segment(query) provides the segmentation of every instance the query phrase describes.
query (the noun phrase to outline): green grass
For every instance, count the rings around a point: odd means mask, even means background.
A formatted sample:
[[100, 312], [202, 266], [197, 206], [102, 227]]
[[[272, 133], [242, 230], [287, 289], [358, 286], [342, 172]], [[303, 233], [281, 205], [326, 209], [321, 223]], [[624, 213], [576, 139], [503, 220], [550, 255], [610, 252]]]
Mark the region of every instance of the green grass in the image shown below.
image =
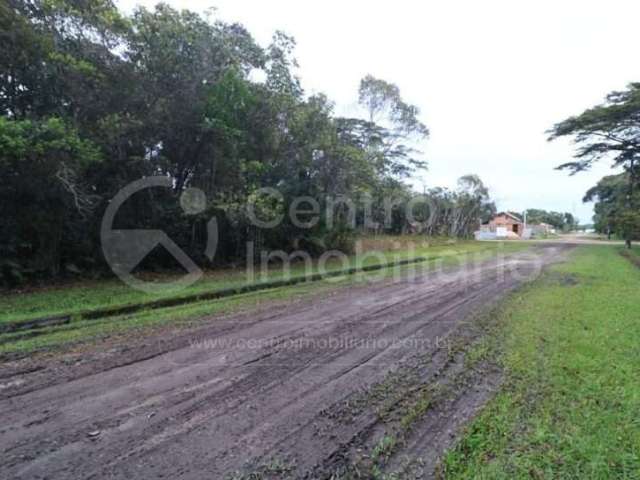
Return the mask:
[[[185, 289], [167, 289], [160, 293], [150, 294], [133, 289], [117, 279], [93, 281], [66, 286], [37, 290], [29, 293], [11, 292], [0, 296], [0, 323], [7, 322], [25, 321], [30, 319], [79, 312], [98, 308], [113, 307], [151, 301], [163, 298], [187, 296], [202, 292], [240, 286], [249, 283], [246, 271], [242, 268], [233, 270], [229, 269], [209, 272], [196, 283]], [[369, 256], [360, 261], [355, 256], [349, 257], [349, 266], [365, 266], [386, 261], [390, 262], [419, 256], [432, 257], [442, 255], [454, 255], [467, 252], [472, 253], [485, 249], [498, 248], [500, 244], [484, 244], [477, 242], [459, 242], [452, 245], [445, 245], [430, 247], [420, 246], [414, 250], [384, 251], [381, 257]], [[262, 275], [257, 271], [255, 281], [271, 281], [281, 278], [286, 275], [282, 268], [273, 267]], [[335, 259], [326, 263], [327, 271], [343, 269], [342, 262]], [[305, 275], [304, 265], [299, 263], [291, 266], [290, 275]], [[502, 247], [511, 250], [518, 247], [512, 243]], [[312, 271], [306, 273], [315, 273], [318, 265], [314, 265]], [[171, 276], [157, 280], [166, 282]]]
[[630, 249], [630, 253], [634, 254], [635, 256], [640, 257], [640, 244], [637, 243], [639, 242], [635, 242], [632, 244], [632, 248]]
[[640, 479], [640, 270], [619, 254], [619, 248], [610, 246], [584, 246], [573, 252], [571, 261], [555, 267], [506, 301], [498, 313], [498, 347], [506, 376], [503, 388], [469, 427], [456, 447], [445, 456], [441, 465], [442, 477], [454, 479], [518, 479], [523, 478]]
[[[513, 243], [496, 243], [462, 242], [454, 245], [430, 247], [427, 254], [423, 248], [418, 254], [438, 259], [417, 264], [391, 268], [374, 272], [336, 277], [316, 282], [260, 291], [218, 299], [153, 310], [145, 310], [130, 314], [111, 317], [99, 320], [78, 320], [67, 325], [42, 329], [37, 336], [25, 338], [23, 332], [0, 335], [0, 354], [27, 354], [41, 350], [47, 350], [87, 343], [115, 336], [144, 332], [156, 327], [193, 325], [210, 317], [254, 308], [261, 303], [287, 301], [292, 298], [316, 295], [347, 286], [402, 275], [410, 271], [430, 270], [437, 263], [445, 267], [466, 260], [476, 260], [489, 258], [497, 252], [507, 253], [529, 248], [527, 244]], [[24, 310], [38, 308], [49, 313], [81, 301], [79, 307], [83, 309], [89, 304], [101, 306], [99, 302], [105, 295], [100, 288], [124, 290], [123, 299], [139, 294], [126, 287], [109, 282], [109, 287], [102, 287], [98, 284], [85, 287], [80, 286], [67, 289], [61, 288], [23, 296]], [[229, 282], [218, 279], [206, 284], [209, 288], [229, 287]], [[406, 250], [387, 253], [389, 260], [406, 258]], [[14, 309], [19, 309], [21, 296], [10, 297]]]
[[[282, 301], [294, 297], [302, 297], [310, 295], [314, 290], [311, 284], [302, 284], [294, 287], [280, 288], [267, 291], [244, 294], [212, 301], [202, 302], [157, 310], [140, 311], [135, 314], [111, 317], [101, 320], [76, 322], [60, 327], [47, 328], [39, 331], [36, 337], [21, 338], [22, 332], [0, 336], [4, 343], [0, 343], [0, 354], [26, 354], [42, 350], [48, 350], [81, 343], [94, 342], [102, 339], [133, 334], [143, 334], [150, 329], [169, 325], [177, 327], [186, 327], [195, 325], [205, 317], [235, 313], [258, 307], [261, 303]], [[329, 284], [315, 285], [316, 291], [325, 291], [331, 288]]]

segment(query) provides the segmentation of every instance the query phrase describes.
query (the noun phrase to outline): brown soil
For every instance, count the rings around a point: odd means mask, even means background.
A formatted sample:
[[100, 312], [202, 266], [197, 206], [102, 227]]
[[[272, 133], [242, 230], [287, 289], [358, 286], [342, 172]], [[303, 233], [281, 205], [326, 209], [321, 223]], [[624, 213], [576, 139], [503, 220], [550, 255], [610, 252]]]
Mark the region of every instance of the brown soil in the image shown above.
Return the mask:
[[472, 269], [458, 269], [337, 291], [329, 296], [215, 320], [197, 329], [131, 339], [126, 345], [92, 353], [81, 359], [23, 360], [0, 367], [0, 448], [3, 452], [2, 478], [126, 478], [237, 478], [372, 478], [380, 472], [397, 472], [404, 478], [430, 478], [441, 452], [450, 446], [459, 428], [484, 404], [500, 381], [500, 373], [490, 364], [468, 365], [464, 354], [483, 332], [474, 322], [475, 313], [486, 309], [551, 262], [561, 260], [570, 246], [548, 245], [531, 251], [486, 261]]

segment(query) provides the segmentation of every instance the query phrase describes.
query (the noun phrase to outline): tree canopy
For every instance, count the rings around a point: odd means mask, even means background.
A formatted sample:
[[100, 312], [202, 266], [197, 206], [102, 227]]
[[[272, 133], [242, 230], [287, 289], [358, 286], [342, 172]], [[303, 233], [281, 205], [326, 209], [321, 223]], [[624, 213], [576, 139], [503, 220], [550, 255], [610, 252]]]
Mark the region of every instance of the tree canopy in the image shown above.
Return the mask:
[[[629, 248], [633, 238], [638, 238], [636, 232], [640, 230], [632, 226], [637, 216], [638, 205], [636, 192], [640, 179], [638, 175], [640, 155], [640, 83], [631, 83], [626, 90], [613, 92], [607, 95], [604, 103], [591, 108], [579, 115], [571, 117], [557, 124], [549, 131], [551, 140], [563, 137], [573, 137], [577, 146], [575, 160], [558, 166], [557, 168], [569, 170], [573, 174], [589, 169], [595, 162], [607, 159], [612, 160], [612, 166], [622, 168], [624, 173], [621, 177], [606, 177], [595, 187], [587, 193], [586, 199], [604, 196], [596, 208], [596, 224], [602, 226], [602, 222], [607, 223], [609, 229], [614, 221], [618, 226], [617, 230], [625, 239]], [[610, 194], [605, 191], [610, 188], [612, 183], [616, 183], [616, 201], [612, 202]], [[616, 213], [614, 217], [597, 208], [607, 210], [614, 208]], [[621, 180], [626, 181], [626, 188], [619, 185]]]
[[[593, 187], [586, 192], [583, 201], [588, 202], [595, 202], [594, 211], [594, 228], [597, 232], [606, 234], [610, 237], [613, 233], [624, 239], [640, 239], [640, 211], [629, 207], [629, 183], [628, 174], [624, 173], [604, 177]], [[638, 205], [640, 193], [636, 189], [632, 205]]]
[[568, 136], [574, 138], [577, 145], [576, 160], [562, 164], [557, 168], [566, 170], [576, 173], [590, 168], [594, 162], [608, 158], [613, 160], [613, 166], [623, 167], [630, 175], [632, 180], [636, 181], [637, 161], [640, 155], [640, 83], [631, 83], [625, 91], [616, 91], [609, 94], [603, 104], [590, 108], [579, 115], [571, 117], [557, 124], [549, 131], [551, 140]]
[[[288, 210], [296, 198], [306, 195], [320, 200], [321, 214], [334, 207], [326, 198], [347, 196], [358, 204], [354, 218], [362, 223], [366, 207], [378, 220], [387, 217], [384, 201], [391, 197], [406, 204], [416, 195], [404, 180], [427, 165], [417, 147], [429, 134], [417, 107], [404, 100], [396, 84], [367, 75], [356, 93], [367, 118], [336, 117], [333, 104], [324, 94], [306, 95], [296, 74], [295, 39], [276, 31], [269, 46], [259, 46], [243, 25], [221, 21], [186, 10], [179, 11], [161, 3], [153, 8], [138, 7], [131, 15], [121, 14], [111, 0], [8, 0], [0, 3], [0, 163], [5, 173], [0, 179], [2, 227], [0, 234], [0, 268], [5, 279], [93, 270], [102, 264], [98, 236], [100, 220], [110, 200], [126, 184], [144, 177], [162, 175], [172, 179], [172, 191], [143, 191], [125, 204], [115, 221], [123, 228], [163, 228], [192, 258], [205, 262], [207, 219], [216, 216], [223, 232], [215, 262], [234, 262], [245, 256], [242, 245], [251, 240], [259, 247], [289, 250], [306, 242], [327, 250], [351, 236], [350, 211], [338, 205], [332, 226], [323, 219], [312, 227], [302, 228], [286, 217], [278, 228], [263, 231], [251, 224], [244, 206], [251, 201], [264, 215], [277, 215]], [[479, 179], [470, 176], [462, 181], [460, 192], [431, 191], [438, 219], [429, 229], [461, 236], [470, 235], [478, 217], [491, 203]], [[196, 186], [206, 194], [205, 210], [189, 213], [180, 209], [180, 194]], [[374, 231], [400, 232], [408, 228], [406, 214], [396, 205], [390, 221]], [[277, 200], [259, 194], [265, 187], [277, 189], [282, 198]], [[461, 216], [454, 229], [441, 222], [450, 222], [455, 208]], [[159, 256], [150, 264], [165, 265]]]
[[577, 220], [570, 212], [562, 212], [548, 211], [541, 209], [527, 209], [526, 214], [527, 224], [538, 224], [545, 223], [553, 227], [559, 231], [571, 231], [577, 228], [578, 224]]

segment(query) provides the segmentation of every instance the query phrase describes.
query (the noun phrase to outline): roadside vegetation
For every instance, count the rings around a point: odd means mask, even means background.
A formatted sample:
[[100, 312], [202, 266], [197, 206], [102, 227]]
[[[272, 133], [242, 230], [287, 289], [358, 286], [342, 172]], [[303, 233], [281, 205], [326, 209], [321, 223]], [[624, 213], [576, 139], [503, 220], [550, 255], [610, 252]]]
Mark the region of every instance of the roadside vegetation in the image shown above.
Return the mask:
[[640, 373], [637, 367], [640, 361], [638, 312], [640, 308], [640, 269], [621, 255], [619, 246], [582, 246], [574, 252], [570, 261], [552, 268], [539, 279], [512, 296], [500, 309], [494, 334], [497, 341], [488, 354], [497, 355], [505, 370], [505, 379], [502, 389], [468, 428], [455, 448], [446, 455], [441, 465], [441, 476], [448, 479], [489, 478], [493, 479], [544, 478], [636, 479], [640, 477], [640, 425], [637, 414], [640, 409]]
[[[425, 257], [424, 261], [409, 265], [391, 267], [374, 272], [362, 272], [352, 275], [339, 276], [315, 282], [269, 289], [212, 300], [196, 302], [156, 310], [146, 309], [134, 313], [93, 320], [77, 320], [62, 326], [0, 334], [0, 354], [18, 353], [22, 355], [38, 350], [46, 349], [118, 335], [134, 329], [168, 325], [173, 327], [193, 325], [211, 317], [248, 310], [266, 302], [288, 301], [302, 296], [321, 295], [333, 289], [381, 279], [400, 276], [408, 272], [418, 273], [471, 261], [481, 261], [500, 253], [505, 254], [529, 248], [528, 244], [511, 242], [461, 242], [432, 245], [425, 243], [414, 249], [407, 250], [407, 237], [383, 240], [389, 249], [396, 246], [397, 250], [388, 250], [384, 253], [389, 262], [416, 257]], [[0, 296], [0, 307], [3, 311], [0, 323], [30, 318], [56, 315], [83, 311], [87, 309], [128, 304], [149, 299], [151, 295], [136, 291], [116, 281], [105, 281], [24, 293]], [[246, 283], [245, 271], [225, 271], [211, 273], [195, 285], [184, 291], [180, 295], [202, 291], [226, 288], [233, 284], [241, 285]], [[266, 276], [265, 284], [283, 277], [283, 269], [274, 267]], [[291, 275], [306, 273], [301, 265], [292, 265]], [[368, 246], [380, 246], [380, 240], [370, 239]], [[332, 264], [333, 271], [339, 271], [342, 265]]]
[[[244, 26], [159, 3], [153, 8], [138, 7], [130, 14], [122, 13], [111, 0], [14, 0], [0, 4], [0, 24], [6, 32], [0, 59], [0, 203], [0, 286], [12, 287], [48, 283], [54, 280], [105, 277], [115, 264], [127, 264], [118, 254], [105, 261], [99, 229], [108, 204], [125, 187], [142, 178], [166, 178], [166, 188], [148, 188], [132, 195], [118, 210], [113, 229], [161, 229], [197, 264], [206, 269], [252, 262], [252, 252], [305, 250], [315, 257], [331, 249], [351, 253], [356, 235], [417, 233], [463, 239], [471, 238], [481, 216], [484, 221], [496, 210], [487, 188], [476, 174], [463, 175], [454, 189], [434, 187], [417, 194], [406, 179], [427, 167], [418, 149], [430, 135], [417, 106], [407, 102], [395, 83], [366, 74], [352, 94], [359, 107], [353, 118], [336, 115], [332, 101], [323, 94], [306, 94], [296, 72], [295, 39], [278, 30], [268, 45], [259, 45]], [[166, 271], [177, 267], [174, 257], [158, 247], [139, 266], [140, 271]], [[215, 217], [220, 233], [214, 255], [209, 254], [209, 223]]]
[[[16, 290], [0, 295], [0, 323], [26, 320], [41, 317], [46, 317], [101, 308], [121, 306], [139, 302], [146, 302], [164, 298], [188, 296], [197, 293], [220, 290], [255, 283], [264, 283], [267, 287], [270, 282], [287, 277], [308, 276], [318, 272], [320, 267], [316, 259], [309, 269], [304, 262], [292, 262], [288, 264], [277, 263], [266, 265], [264, 269], [257, 265], [252, 277], [246, 268], [212, 270], [208, 272], [195, 284], [187, 288], [167, 289], [157, 293], [147, 293], [133, 289], [118, 279], [82, 281], [50, 288], [34, 289], [27, 291]], [[391, 237], [376, 239], [366, 239], [363, 248], [373, 249], [365, 256], [346, 256], [342, 259], [332, 258], [322, 265], [323, 270], [330, 272], [339, 271], [345, 268], [358, 267], [381, 264], [422, 257], [429, 259], [435, 257], [462, 254], [471, 254], [482, 250], [513, 249], [514, 245], [480, 243], [471, 241], [448, 242], [438, 241], [433, 245], [417, 237]], [[163, 275], [148, 275], [149, 280], [162, 284], [179, 278], [179, 274], [167, 274]]]

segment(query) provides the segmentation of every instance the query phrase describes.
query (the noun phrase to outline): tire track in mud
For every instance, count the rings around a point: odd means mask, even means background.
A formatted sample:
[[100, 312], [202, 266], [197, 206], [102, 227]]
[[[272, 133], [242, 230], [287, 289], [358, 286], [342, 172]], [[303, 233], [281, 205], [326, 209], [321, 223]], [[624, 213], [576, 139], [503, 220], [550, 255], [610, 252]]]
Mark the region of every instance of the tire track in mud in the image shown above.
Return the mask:
[[[434, 342], [435, 337], [447, 339], [474, 311], [497, 300], [521, 283], [522, 274], [562, 257], [566, 247], [538, 248], [535, 258], [522, 253], [486, 262], [462, 276], [455, 271], [348, 290], [324, 299], [255, 314], [232, 317], [193, 332], [173, 343], [167, 341], [165, 353], [156, 345], [157, 354], [136, 362], [141, 352], [133, 351], [118, 360], [124, 366], [59, 376], [60, 383], [38, 385], [39, 375], [31, 385], [28, 373], [24, 378], [26, 385], [0, 402], [0, 445], [5, 453], [4, 468], [10, 478], [129, 478], [165, 476], [171, 478], [221, 478], [238, 471], [238, 479], [273, 463], [292, 465], [271, 478], [322, 478], [354, 461], [353, 449], [374, 443], [381, 423], [373, 401], [350, 410], [349, 402], [366, 395], [387, 378], [410, 367], [412, 379], [426, 382], [435, 379], [447, 365], [450, 353]], [[328, 339], [373, 341], [372, 348], [329, 348], [321, 344]], [[194, 338], [219, 340], [220, 348], [194, 348]], [[417, 451], [434, 438], [419, 435], [408, 451]], [[258, 348], [238, 348], [249, 340], [256, 340]], [[411, 340], [408, 347], [397, 347], [393, 341]], [[401, 385], [397, 393], [410, 392], [411, 385]], [[383, 401], [394, 398], [391, 393], [382, 396]], [[88, 432], [101, 432], [88, 438]]]

